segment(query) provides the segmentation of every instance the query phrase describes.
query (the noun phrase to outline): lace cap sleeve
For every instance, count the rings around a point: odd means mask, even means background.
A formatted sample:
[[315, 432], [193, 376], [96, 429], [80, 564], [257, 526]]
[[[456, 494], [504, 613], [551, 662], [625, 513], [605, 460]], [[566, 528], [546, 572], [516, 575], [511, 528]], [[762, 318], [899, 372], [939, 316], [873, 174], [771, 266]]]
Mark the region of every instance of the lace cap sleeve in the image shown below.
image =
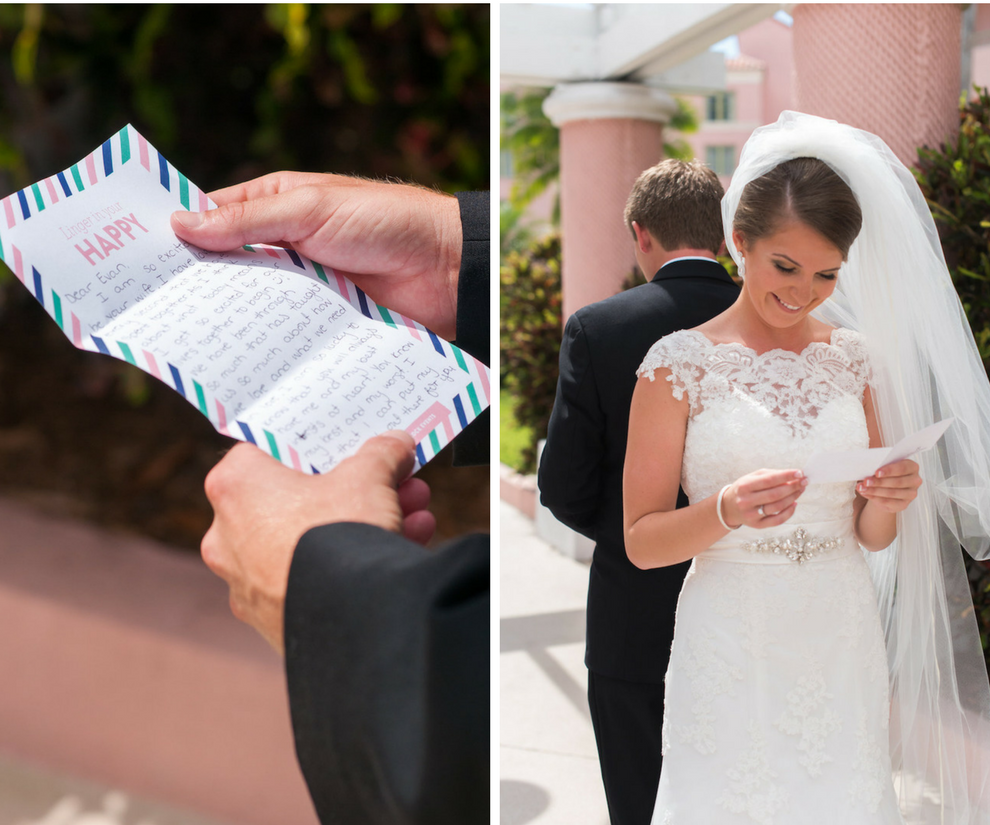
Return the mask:
[[662, 338], [651, 347], [637, 371], [637, 377], [648, 377], [651, 381], [655, 381], [655, 369], [667, 369], [671, 372], [666, 378], [670, 382], [674, 398], [681, 400], [687, 391], [691, 407], [695, 407], [702, 370], [698, 362], [699, 347], [696, 338], [687, 331], [678, 331]]
[[832, 337], [833, 343], [843, 351], [848, 358], [858, 385], [859, 393], [861, 397], [866, 387], [873, 379], [873, 372], [865, 337], [859, 332], [845, 328], [837, 328]]

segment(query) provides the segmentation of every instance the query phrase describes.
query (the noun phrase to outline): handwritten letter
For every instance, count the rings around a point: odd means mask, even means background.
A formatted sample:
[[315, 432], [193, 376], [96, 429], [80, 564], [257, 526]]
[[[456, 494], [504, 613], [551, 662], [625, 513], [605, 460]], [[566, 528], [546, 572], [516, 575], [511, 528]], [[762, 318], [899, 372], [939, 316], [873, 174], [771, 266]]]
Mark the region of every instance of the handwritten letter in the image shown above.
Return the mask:
[[129, 125], [78, 164], [0, 201], [0, 255], [77, 347], [126, 360], [168, 384], [206, 415], [220, 432], [256, 444], [284, 463], [306, 472], [326, 472], [370, 437], [390, 429], [405, 429], [416, 439], [418, 466], [428, 461], [491, 403], [488, 368], [412, 320], [375, 304], [350, 281], [290, 250], [260, 245], [225, 253], [207, 252], [180, 241], [170, 229], [169, 216], [177, 209], [203, 210], [214, 206], [204, 194], [176, 170]]

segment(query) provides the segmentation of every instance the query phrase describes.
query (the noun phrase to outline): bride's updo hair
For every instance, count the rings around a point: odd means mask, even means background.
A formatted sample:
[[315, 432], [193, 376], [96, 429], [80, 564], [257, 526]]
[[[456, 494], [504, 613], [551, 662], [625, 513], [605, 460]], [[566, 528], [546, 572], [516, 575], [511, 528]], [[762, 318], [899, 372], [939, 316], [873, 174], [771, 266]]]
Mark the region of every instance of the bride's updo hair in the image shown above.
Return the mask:
[[789, 219], [796, 219], [818, 233], [840, 250], [844, 261], [862, 226], [862, 212], [854, 194], [847, 184], [824, 162], [815, 158], [802, 157], [785, 161], [744, 187], [732, 224], [749, 243], [772, 235]]

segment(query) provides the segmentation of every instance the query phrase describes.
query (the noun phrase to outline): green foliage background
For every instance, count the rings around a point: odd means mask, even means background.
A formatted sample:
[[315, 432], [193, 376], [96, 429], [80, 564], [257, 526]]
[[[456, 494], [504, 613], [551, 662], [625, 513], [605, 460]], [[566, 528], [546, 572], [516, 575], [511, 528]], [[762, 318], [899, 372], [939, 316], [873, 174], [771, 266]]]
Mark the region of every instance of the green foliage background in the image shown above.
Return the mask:
[[916, 177], [934, 216], [948, 267], [972, 328], [984, 365], [990, 365], [990, 95], [986, 89], [976, 89], [977, 97], [971, 101], [963, 101], [960, 108], [960, 124], [958, 137], [935, 148], [920, 148]]
[[[936, 147], [924, 147], [919, 150], [919, 159], [915, 174], [935, 219], [947, 265], [973, 331], [975, 339], [985, 366], [990, 366], [990, 95], [986, 89], [977, 89], [975, 99], [961, 101], [959, 133], [957, 137]], [[977, 561], [965, 554], [965, 561], [986, 661], [990, 669], [990, 563]]]
[[212, 189], [278, 169], [336, 172], [405, 179], [451, 191], [488, 187], [489, 131], [489, 7], [380, 4], [164, 5], [68, 5], [0, 4], [0, 192], [5, 194], [74, 163], [129, 121], [200, 187]]
[[562, 333], [561, 242], [558, 232], [538, 240], [524, 251], [510, 252], [500, 270], [500, 374], [501, 386], [514, 407], [511, 412], [517, 425], [525, 429], [526, 435], [519, 445], [517, 470], [526, 473], [536, 472], [536, 440], [545, 437], [556, 390], [559, 350]]

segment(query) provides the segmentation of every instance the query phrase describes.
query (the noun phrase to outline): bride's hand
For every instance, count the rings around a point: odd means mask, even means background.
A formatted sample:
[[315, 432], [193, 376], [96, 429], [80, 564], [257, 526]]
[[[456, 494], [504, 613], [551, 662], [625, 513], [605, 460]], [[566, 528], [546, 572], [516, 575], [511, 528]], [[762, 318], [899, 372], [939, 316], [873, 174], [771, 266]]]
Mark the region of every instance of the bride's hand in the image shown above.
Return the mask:
[[726, 490], [722, 502], [722, 514], [728, 524], [734, 526], [744, 525], [760, 529], [779, 525], [785, 522], [793, 515], [797, 500], [805, 490], [808, 481], [799, 470], [774, 470], [764, 469], [742, 476]]
[[857, 484], [856, 491], [859, 495], [885, 512], [896, 513], [905, 510], [916, 497], [923, 482], [920, 476], [918, 463], [908, 458], [880, 468], [873, 476], [863, 480]]

